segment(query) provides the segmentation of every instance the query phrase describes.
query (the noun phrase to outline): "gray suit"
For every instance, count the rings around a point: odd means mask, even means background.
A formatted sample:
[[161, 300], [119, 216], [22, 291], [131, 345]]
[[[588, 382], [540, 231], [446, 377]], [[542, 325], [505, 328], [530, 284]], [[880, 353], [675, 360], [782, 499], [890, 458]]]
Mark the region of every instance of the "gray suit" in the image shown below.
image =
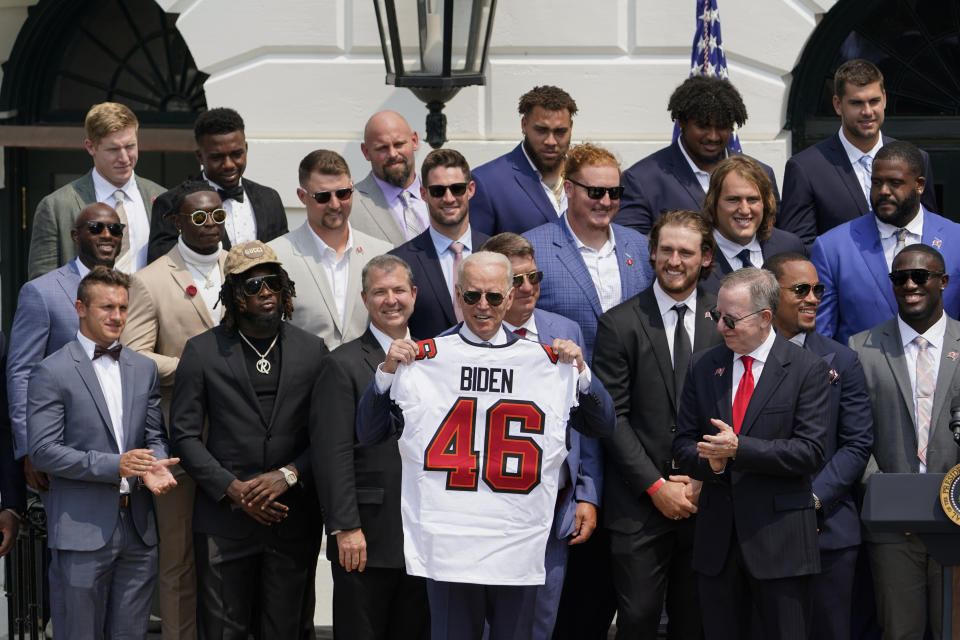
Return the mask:
[[[44, 197], [39, 204], [34, 215], [28, 263], [28, 278], [32, 279], [51, 271], [76, 257], [76, 246], [71, 239], [71, 230], [80, 211], [87, 206], [97, 202], [91, 169], [88, 173]], [[153, 199], [165, 191], [163, 187], [147, 179], [137, 176], [136, 181], [149, 218]]]
[[[35, 468], [51, 475], [49, 496], [46, 503], [49, 546], [52, 550], [51, 575], [56, 574], [66, 603], [65, 611], [54, 610], [54, 624], [59, 638], [128, 637], [145, 637], [151, 596], [156, 575], [157, 532], [151, 492], [130, 480], [130, 508], [120, 508], [120, 456], [105, 396], [92, 363], [79, 342], [73, 340], [35, 367], [29, 382], [27, 417], [30, 456]], [[124, 450], [150, 448], [158, 459], [169, 456], [162, 418], [156, 365], [150, 359], [125, 348], [119, 358], [122, 393]]]
[[383, 240], [395, 247], [407, 241], [404, 232], [400, 227], [380, 187], [371, 172], [362, 180], [355, 184], [355, 202], [352, 208], [350, 223], [353, 228], [377, 239]]
[[[865, 374], [873, 412], [875, 429], [873, 450], [864, 478], [874, 473], [919, 473], [914, 398], [896, 316], [886, 322], [851, 337], [848, 345], [859, 355]], [[941, 594], [940, 567], [926, 555], [925, 549], [916, 537], [897, 534], [871, 534], [867, 532], [864, 537], [868, 540], [881, 623], [888, 637], [922, 637], [928, 609], [935, 637], [940, 637], [941, 615]], [[927, 472], [944, 473], [960, 461], [960, 449], [953, 442], [949, 427], [951, 401], [960, 394], [960, 323], [948, 316], [935, 388], [927, 456]], [[916, 571], [916, 563], [925, 557], [927, 570]]]
[[314, 234], [307, 221], [301, 226], [268, 243], [274, 251], [296, 286], [297, 295], [294, 301], [294, 314], [290, 323], [323, 339], [330, 349], [361, 336], [367, 329], [368, 316], [360, 295], [362, 287], [361, 272], [364, 265], [371, 259], [392, 249], [391, 245], [353, 229], [353, 247], [350, 251], [349, 261], [348, 292], [346, 298], [347, 309], [341, 322], [335, 299], [318, 251]]

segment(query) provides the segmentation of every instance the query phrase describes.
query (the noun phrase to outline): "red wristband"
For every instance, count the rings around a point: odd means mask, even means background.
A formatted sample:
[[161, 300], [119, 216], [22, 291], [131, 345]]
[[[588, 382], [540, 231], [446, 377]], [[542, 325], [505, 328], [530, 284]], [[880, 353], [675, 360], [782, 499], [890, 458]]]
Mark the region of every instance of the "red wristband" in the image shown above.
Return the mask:
[[660, 478], [654, 483], [646, 491], [647, 494], [652, 496], [655, 493], [664, 485], [666, 481], [662, 478]]

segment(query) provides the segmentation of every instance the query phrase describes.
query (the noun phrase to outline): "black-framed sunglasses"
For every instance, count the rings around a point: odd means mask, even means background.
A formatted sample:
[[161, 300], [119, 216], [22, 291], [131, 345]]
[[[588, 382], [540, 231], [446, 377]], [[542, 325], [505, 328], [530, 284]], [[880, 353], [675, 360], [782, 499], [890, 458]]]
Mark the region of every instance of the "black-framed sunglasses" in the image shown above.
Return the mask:
[[615, 201], [620, 199], [624, 191], [624, 186], [607, 187], [599, 186], [589, 186], [576, 181], [568, 177], [567, 179], [572, 183], [585, 189], [588, 198], [595, 200], [601, 200], [606, 192], [610, 199]]
[[722, 320], [722, 321], [727, 328], [731, 330], [735, 329], [736, 323], [767, 310], [765, 309], [761, 309], [737, 318], [727, 315], [723, 315], [716, 309], [714, 309], [709, 312], [714, 324]]
[[531, 285], [537, 285], [542, 281], [544, 273], [540, 270], [536, 271], [532, 271], [525, 273], [518, 273], [513, 276], [513, 285], [516, 289], [522, 286], [525, 278]]
[[212, 219], [215, 224], [222, 224], [226, 221], [227, 213], [223, 208], [219, 208], [209, 212], [202, 210], [197, 210], [189, 214], [182, 214], [189, 216], [193, 224], [197, 226], [203, 226], [207, 221], [208, 217]]
[[448, 189], [454, 197], [459, 197], [464, 195], [468, 186], [468, 182], [460, 182], [447, 185], [436, 184], [427, 186], [426, 188], [430, 196], [434, 198], [443, 198]]
[[905, 285], [908, 279], [912, 280], [915, 284], [921, 286], [927, 283], [931, 277], [937, 277], [945, 275], [945, 271], [934, 271], [923, 269], [909, 269], [905, 270], [896, 270], [889, 273], [889, 277], [894, 286], [901, 287]]
[[821, 283], [814, 284], [808, 283], [800, 283], [790, 286], [781, 286], [781, 289], [792, 291], [798, 298], [805, 298], [810, 292], [812, 290], [815, 297], [818, 299], [822, 298], [825, 291], [825, 285]]
[[126, 225], [122, 223], [106, 223], [99, 221], [88, 221], [85, 223], [89, 232], [93, 235], [100, 235], [106, 227], [111, 236], [116, 237], [122, 237], [123, 231]]
[[501, 305], [505, 298], [504, 294], [497, 292], [484, 292], [473, 290], [469, 290], [461, 292], [461, 297], [466, 304], [472, 306], [478, 304], [482, 296], [485, 297], [487, 302], [490, 306], [497, 307]]
[[308, 197], [313, 198], [318, 204], [327, 204], [331, 199], [332, 195], [336, 195], [338, 200], [348, 200], [351, 198], [355, 188], [351, 186], [329, 191], [319, 191], [311, 194], [304, 190]]
[[259, 294], [265, 285], [271, 292], [278, 293], [282, 291], [282, 281], [279, 274], [271, 274], [250, 278], [244, 281], [242, 285], [242, 290], [245, 295], [249, 297], [255, 296]]

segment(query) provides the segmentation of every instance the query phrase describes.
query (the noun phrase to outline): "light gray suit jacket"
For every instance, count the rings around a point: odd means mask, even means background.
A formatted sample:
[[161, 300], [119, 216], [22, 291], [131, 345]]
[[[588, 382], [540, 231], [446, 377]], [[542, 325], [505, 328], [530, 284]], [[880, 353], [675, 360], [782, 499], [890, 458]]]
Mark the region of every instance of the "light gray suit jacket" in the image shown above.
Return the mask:
[[283, 266], [296, 286], [292, 324], [323, 339], [329, 349], [333, 349], [344, 343], [361, 336], [367, 328], [368, 315], [361, 298], [361, 272], [364, 265], [375, 256], [386, 253], [394, 247], [384, 241], [371, 237], [353, 228], [353, 247], [350, 252], [349, 260], [348, 291], [346, 299], [347, 308], [342, 323], [335, 299], [318, 251], [313, 232], [305, 221], [301, 226], [268, 243], [276, 253]]
[[350, 223], [353, 229], [358, 230], [374, 238], [389, 242], [394, 248], [407, 241], [405, 236], [387, 202], [371, 171], [363, 180], [355, 184], [356, 195], [350, 218]]
[[[114, 434], [107, 403], [91, 361], [78, 341], [73, 340], [35, 367], [28, 385], [27, 420], [31, 461], [36, 469], [51, 475], [49, 497], [45, 502], [49, 548], [62, 550], [93, 551], [105, 546], [115, 530], [119, 514], [119, 464], [121, 456]], [[122, 349], [119, 360], [122, 391], [124, 450], [143, 448], [153, 449], [156, 459], [168, 458], [168, 448], [161, 415], [157, 368], [152, 360], [129, 349]], [[132, 479], [130, 483], [132, 513], [136, 528], [144, 544], [153, 546], [158, 542], [152, 493]]]
[[[28, 278], [32, 279], [55, 269], [76, 257], [76, 246], [71, 239], [71, 230], [80, 211], [87, 206], [97, 201], [91, 170], [87, 174], [58, 189], [42, 199], [37, 208], [34, 217], [28, 263]], [[151, 213], [152, 201], [166, 190], [162, 186], [137, 175], [136, 180], [149, 219]]]

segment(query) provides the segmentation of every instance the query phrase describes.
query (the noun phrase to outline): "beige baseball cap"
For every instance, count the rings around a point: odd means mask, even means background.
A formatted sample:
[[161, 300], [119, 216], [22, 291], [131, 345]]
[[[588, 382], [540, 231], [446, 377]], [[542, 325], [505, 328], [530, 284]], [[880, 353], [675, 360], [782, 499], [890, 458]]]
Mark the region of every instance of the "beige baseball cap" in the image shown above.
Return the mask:
[[256, 266], [263, 264], [281, 264], [272, 248], [257, 239], [236, 245], [231, 247], [226, 258], [224, 268], [225, 275], [241, 274]]

